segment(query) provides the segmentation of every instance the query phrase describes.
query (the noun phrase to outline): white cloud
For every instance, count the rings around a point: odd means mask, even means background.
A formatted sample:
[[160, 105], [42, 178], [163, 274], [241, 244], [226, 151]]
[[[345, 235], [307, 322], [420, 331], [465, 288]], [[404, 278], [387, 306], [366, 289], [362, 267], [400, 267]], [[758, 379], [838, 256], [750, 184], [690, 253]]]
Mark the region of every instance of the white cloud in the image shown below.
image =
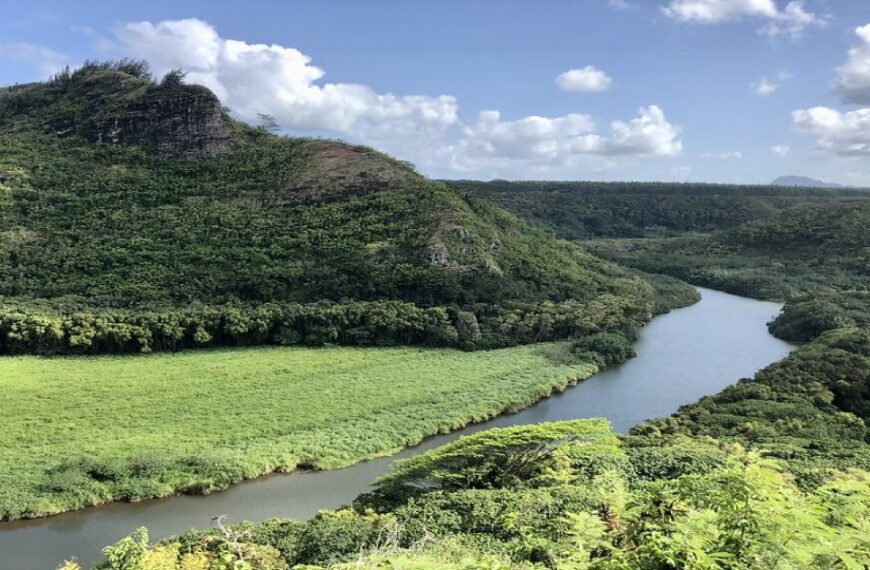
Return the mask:
[[786, 36], [792, 39], [796, 39], [801, 36], [805, 28], [812, 26], [820, 26], [825, 24], [825, 19], [805, 10], [803, 6], [803, 2], [799, 0], [795, 0], [788, 3], [783, 11], [779, 12], [774, 18], [759, 30], [759, 33], [771, 37]]
[[798, 130], [817, 136], [817, 147], [819, 151], [842, 157], [870, 157], [870, 108], [864, 108], [845, 113], [826, 107], [817, 107], [809, 109], [792, 111], [793, 123]]
[[763, 96], [767, 96], [773, 94], [777, 90], [779, 86], [775, 83], [771, 81], [766, 77], [764, 77], [758, 81], [751, 84], [751, 86], [756, 94]]
[[711, 153], [705, 153], [701, 154], [701, 158], [709, 158], [725, 160], [738, 159], [743, 158], [743, 153], [740, 151], [725, 151], [727, 152]]
[[836, 70], [837, 77], [833, 86], [835, 91], [841, 94], [844, 100], [851, 103], [870, 104], [870, 24], [856, 28], [855, 32], [861, 41], [859, 45], [850, 49], [848, 61]]
[[556, 83], [562, 90], [571, 91], [580, 91], [584, 92], [605, 91], [611, 86], [612, 80], [606, 73], [590, 65], [583, 68], [570, 70], [562, 73], [556, 78]]
[[715, 23], [747, 17], [765, 17], [774, 18], [779, 12], [773, 0], [673, 0], [663, 8], [664, 13], [670, 17], [686, 22]]
[[[525, 173], [562, 168], [582, 162], [594, 170], [612, 167], [624, 158], [677, 156], [682, 150], [679, 127], [668, 122], [658, 106], [643, 107], [634, 120], [611, 122], [609, 132], [599, 133], [592, 117], [578, 112], [556, 117], [530, 116], [511, 121], [503, 119], [498, 111], [484, 111], [472, 123], [463, 125], [455, 97], [380, 93], [362, 84], [324, 82], [324, 71], [312, 64], [311, 59], [300, 50], [275, 44], [254, 44], [221, 37], [213, 26], [196, 18], [176, 21], [128, 23], [115, 28], [114, 55], [147, 59], [157, 75], [176, 68], [187, 72], [187, 81], [208, 86], [241, 120], [256, 121], [258, 112], [273, 115], [283, 129], [333, 133], [375, 146], [411, 160], [432, 172], [463, 172], [502, 167]], [[579, 71], [584, 77], [568, 76], [569, 82], [573, 86], [599, 87], [611, 81], [606, 75], [591, 67]]]
[[779, 71], [773, 80], [766, 75], [759, 80], [751, 83], [750, 86], [757, 95], [763, 96], [767, 96], [771, 95], [781, 87], [783, 83], [791, 79], [792, 75], [783, 71]]
[[355, 136], [370, 142], [388, 140], [393, 143], [402, 138], [422, 139], [436, 137], [458, 120], [458, 104], [452, 96], [398, 95], [377, 92], [365, 85], [349, 83], [319, 83], [326, 73], [311, 63], [311, 58], [296, 49], [275, 44], [253, 44], [221, 37], [213, 26], [197, 18], [171, 21], [127, 23], [114, 30], [120, 49], [124, 54], [148, 60], [157, 75], [176, 68], [186, 71], [188, 81], [208, 86], [242, 119], [254, 121], [258, 113], [272, 114], [283, 128], [330, 132]]
[[776, 155], [781, 157], [785, 157], [789, 155], [791, 150], [790, 147], [782, 145], [775, 145], [770, 148], [772, 153]]
[[758, 32], [773, 37], [780, 36], [799, 37], [805, 28], [815, 25], [822, 25], [825, 20], [813, 13], [806, 11], [802, 0], [789, 1], [781, 11], [773, 0], [672, 0], [661, 9], [666, 15], [678, 21], [708, 24], [712, 24], [749, 18], [766, 20], [765, 24]]
[[476, 121], [465, 128], [461, 139], [444, 150], [452, 167], [459, 170], [502, 169], [528, 167], [540, 170], [570, 166], [591, 158], [608, 160], [617, 157], [669, 157], [679, 155], [682, 150], [680, 128], [667, 121], [661, 109], [654, 105], [640, 109], [637, 117], [627, 122], [617, 121], [610, 124], [610, 133], [606, 135], [596, 133], [595, 123], [589, 115], [571, 114], [554, 118], [531, 116], [512, 121], [503, 120], [498, 111], [483, 111]]
[[56, 73], [64, 68], [68, 63], [68, 58], [63, 54], [46, 47], [26, 42], [10, 42], [6, 43], [0, 43], [0, 58], [15, 59], [29, 64], [34, 66], [39, 70], [40, 74], [47, 77]]

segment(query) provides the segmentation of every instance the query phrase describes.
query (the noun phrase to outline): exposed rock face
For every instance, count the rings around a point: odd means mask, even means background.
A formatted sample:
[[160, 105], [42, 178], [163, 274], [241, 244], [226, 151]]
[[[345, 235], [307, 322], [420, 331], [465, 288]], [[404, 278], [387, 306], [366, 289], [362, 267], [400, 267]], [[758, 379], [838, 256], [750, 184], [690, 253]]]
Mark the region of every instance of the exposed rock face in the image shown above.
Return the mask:
[[139, 146], [155, 150], [164, 156], [185, 157], [213, 157], [223, 153], [230, 148], [230, 122], [224, 115], [220, 101], [210, 90], [202, 86], [182, 84], [180, 80], [158, 84], [145, 77], [134, 76], [115, 70], [99, 68], [43, 84], [37, 84], [9, 93], [0, 102], [10, 110], [7, 128], [15, 129], [27, 124], [18, 119], [30, 115], [43, 128], [60, 137], [78, 136], [99, 144]]
[[220, 103], [212, 93], [203, 89], [184, 88], [165, 93], [159, 91], [147, 94], [139, 99], [133, 101], [103, 123], [95, 126], [89, 137], [96, 142], [107, 144], [135, 145], [153, 148], [163, 155], [182, 157], [206, 157], [220, 155], [228, 149], [229, 139], [225, 132]]

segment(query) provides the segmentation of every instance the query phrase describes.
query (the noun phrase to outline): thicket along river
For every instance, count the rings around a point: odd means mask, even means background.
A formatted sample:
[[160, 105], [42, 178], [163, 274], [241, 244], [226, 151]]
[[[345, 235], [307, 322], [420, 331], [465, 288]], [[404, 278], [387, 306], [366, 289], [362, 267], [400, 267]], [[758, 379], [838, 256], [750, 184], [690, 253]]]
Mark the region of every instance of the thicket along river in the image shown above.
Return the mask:
[[345, 469], [265, 476], [208, 496], [180, 496], [134, 504], [117, 503], [41, 519], [0, 524], [0, 570], [49, 570], [73, 556], [85, 567], [102, 559], [100, 549], [142, 526], [148, 527], [152, 541], [193, 528], [210, 527], [213, 518], [226, 513], [229, 522], [258, 521], [274, 517], [308, 518], [321, 509], [340, 507], [367, 490], [374, 479], [388, 470], [395, 459], [408, 457], [473, 432], [493, 427], [590, 417], [607, 417], [618, 432], [624, 432], [646, 419], [670, 415], [682, 404], [694, 402], [701, 396], [715, 393], [788, 354], [793, 346], [768, 334], [765, 324], [777, 314], [781, 305], [753, 300], [702, 288], [702, 301], [659, 317], [643, 328], [635, 346], [637, 357], [619, 366], [600, 373], [563, 392], [522, 411], [468, 427], [448, 435], [437, 436], [393, 456], [361, 463]]

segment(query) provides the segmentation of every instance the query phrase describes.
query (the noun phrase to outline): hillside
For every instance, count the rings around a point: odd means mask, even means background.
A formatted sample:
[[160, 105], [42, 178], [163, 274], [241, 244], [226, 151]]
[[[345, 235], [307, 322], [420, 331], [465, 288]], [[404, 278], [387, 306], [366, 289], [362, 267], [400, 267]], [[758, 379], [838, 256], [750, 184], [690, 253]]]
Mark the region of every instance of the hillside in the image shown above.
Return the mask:
[[[0, 296], [5, 307], [0, 319], [0, 351], [90, 351], [173, 348], [207, 343], [326, 342], [369, 343], [370, 337], [353, 339], [341, 334], [348, 319], [360, 325], [380, 319], [378, 342], [477, 343], [510, 344], [510, 334], [487, 340], [487, 331], [502, 331], [503, 319], [516, 320], [541, 311], [541, 304], [554, 302], [593, 321], [606, 312], [624, 328], [649, 317], [650, 285], [566, 242], [555, 240], [504, 210], [421, 177], [411, 167], [372, 150], [332, 141], [280, 137], [235, 121], [206, 88], [184, 84], [180, 72], [153, 81], [143, 63], [125, 61], [109, 64], [89, 64], [45, 82], [0, 90]], [[400, 327], [395, 312], [420, 316], [403, 337], [388, 331]], [[311, 303], [339, 303], [341, 310], [314, 308]]]
[[796, 207], [771, 217], [746, 223], [731, 229], [706, 235], [691, 235], [669, 238], [602, 240], [585, 243], [600, 255], [643, 270], [665, 273], [686, 281], [752, 297], [787, 301], [784, 311], [770, 324], [770, 331], [780, 338], [798, 342], [809, 341], [826, 331], [843, 327], [867, 327], [870, 323], [870, 200], [854, 200]]
[[857, 197], [870, 198], [870, 191], [857, 189], [790, 188], [773, 186], [749, 186], [689, 183], [591, 182], [513, 182], [496, 180], [489, 182], [467, 181], [446, 181], [448, 185], [463, 193], [484, 198], [507, 208], [520, 216], [544, 225], [563, 238], [575, 239], [671, 236], [691, 232], [708, 232], [730, 228], [749, 221], [764, 218], [800, 204], [824, 203]]
[[647, 183], [456, 181], [447, 184], [468, 195], [485, 197], [549, 228], [556, 235], [577, 241], [598, 255], [627, 266], [655, 274], [666, 274], [695, 284], [762, 299], [789, 301], [785, 311], [770, 327], [775, 335], [793, 341], [809, 341], [825, 330], [846, 326], [870, 325], [870, 304], [867, 291], [870, 287], [870, 191], [864, 189]]
[[688, 281], [740, 294], [763, 298], [784, 300], [821, 289], [836, 290], [866, 289], [870, 282], [870, 200], [854, 200], [821, 205], [809, 205], [790, 209], [771, 217], [746, 223], [731, 229], [711, 234], [658, 239], [601, 241], [589, 242], [598, 253], [645, 270], [663, 272]]

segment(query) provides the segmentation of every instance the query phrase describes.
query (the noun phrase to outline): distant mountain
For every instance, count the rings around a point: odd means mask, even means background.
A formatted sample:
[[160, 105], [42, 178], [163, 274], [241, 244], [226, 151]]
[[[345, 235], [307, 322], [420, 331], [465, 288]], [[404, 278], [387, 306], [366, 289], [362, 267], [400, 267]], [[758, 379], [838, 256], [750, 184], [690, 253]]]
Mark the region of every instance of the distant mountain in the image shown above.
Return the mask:
[[771, 184], [775, 186], [786, 186], [809, 187], [832, 188], [838, 188], [843, 186], [835, 183], [830, 183], [808, 177], [798, 176], [783, 176], [775, 179]]

